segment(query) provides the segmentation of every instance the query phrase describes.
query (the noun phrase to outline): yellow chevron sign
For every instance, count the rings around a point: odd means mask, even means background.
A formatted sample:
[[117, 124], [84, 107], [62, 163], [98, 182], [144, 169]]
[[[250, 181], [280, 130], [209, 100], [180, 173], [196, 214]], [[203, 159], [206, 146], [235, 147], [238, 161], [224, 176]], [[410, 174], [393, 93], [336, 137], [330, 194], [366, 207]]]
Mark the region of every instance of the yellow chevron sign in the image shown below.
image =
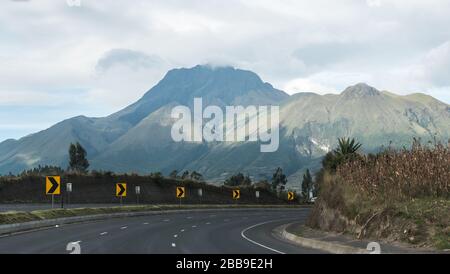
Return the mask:
[[117, 183], [116, 186], [116, 196], [119, 197], [126, 197], [127, 195], [127, 184], [125, 183]]
[[46, 179], [46, 194], [49, 195], [60, 195], [61, 189], [61, 181], [60, 176], [47, 176]]

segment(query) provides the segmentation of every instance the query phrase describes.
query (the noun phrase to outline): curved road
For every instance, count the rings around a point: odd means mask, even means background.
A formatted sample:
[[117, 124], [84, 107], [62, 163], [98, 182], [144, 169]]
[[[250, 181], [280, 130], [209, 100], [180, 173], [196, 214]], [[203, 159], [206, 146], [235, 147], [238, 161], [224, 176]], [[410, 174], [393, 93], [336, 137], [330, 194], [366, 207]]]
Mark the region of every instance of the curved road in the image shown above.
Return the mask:
[[86, 254], [186, 254], [266, 254], [289, 253], [321, 253], [317, 250], [308, 249], [293, 245], [278, 238], [271, 232], [278, 226], [293, 222], [305, 222], [310, 209], [277, 209], [273, 210], [261, 209], [253, 209], [251, 210], [237, 210], [173, 213], [169, 214], [113, 219], [95, 222], [65, 225], [7, 236], [0, 237], [0, 253], [24, 253], [28, 254], [45, 253], [69, 253], [66, 249], [67, 244], [71, 242], [78, 242], [81, 247], [81, 253]]

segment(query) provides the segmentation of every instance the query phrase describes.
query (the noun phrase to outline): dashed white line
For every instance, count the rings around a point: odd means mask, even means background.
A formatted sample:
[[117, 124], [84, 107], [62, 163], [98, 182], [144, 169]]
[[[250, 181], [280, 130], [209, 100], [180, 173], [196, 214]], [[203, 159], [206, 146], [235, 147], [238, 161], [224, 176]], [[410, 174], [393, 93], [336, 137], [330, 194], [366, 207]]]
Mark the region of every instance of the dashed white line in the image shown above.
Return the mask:
[[177, 238], [179, 236], [176, 234], [175, 233], [174, 238]]
[[192, 225], [192, 228], [196, 228], [197, 226], [196, 225]]
[[119, 229], [123, 230], [129, 228], [126, 226], [124, 226]]
[[144, 223], [142, 224], [144, 225], [148, 225], [150, 223], [146, 222]]
[[166, 222], [169, 222], [171, 220], [169, 219], [166, 219], [162, 221]]
[[[285, 254], [284, 252], [280, 251], [264, 245], [253, 240], [249, 238], [245, 235], [245, 232], [251, 229], [268, 223], [274, 222], [276, 221], [268, 221], [266, 222], [265, 222], [253, 225], [249, 227], [248, 227], [241, 231], [241, 236], [248, 241], [254, 244], [272, 251], [281, 254]], [[278, 219], [277, 221], [279, 221]]]
[[172, 247], [176, 247], [176, 244], [174, 243], [171, 244]]
[[189, 219], [192, 219], [194, 217], [191, 216], [189, 216], [185, 218]]
[[100, 233], [100, 236], [103, 236], [108, 234], [108, 232], [104, 232]]
[[181, 229], [180, 232], [184, 232], [185, 230], [186, 229]]
[[210, 222], [206, 222], [206, 225], [210, 225], [211, 223]]

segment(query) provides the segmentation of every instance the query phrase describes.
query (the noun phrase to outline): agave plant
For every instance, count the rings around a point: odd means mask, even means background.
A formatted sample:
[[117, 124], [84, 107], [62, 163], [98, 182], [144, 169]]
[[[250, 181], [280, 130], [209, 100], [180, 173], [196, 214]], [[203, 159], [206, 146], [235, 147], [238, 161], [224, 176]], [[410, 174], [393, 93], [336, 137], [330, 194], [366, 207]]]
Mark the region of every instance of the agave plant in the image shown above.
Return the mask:
[[335, 155], [338, 157], [346, 156], [347, 155], [356, 153], [362, 145], [361, 143], [356, 142], [354, 138], [350, 139], [351, 138], [339, 138], [338, 141], [338, 148], [334, 150]]

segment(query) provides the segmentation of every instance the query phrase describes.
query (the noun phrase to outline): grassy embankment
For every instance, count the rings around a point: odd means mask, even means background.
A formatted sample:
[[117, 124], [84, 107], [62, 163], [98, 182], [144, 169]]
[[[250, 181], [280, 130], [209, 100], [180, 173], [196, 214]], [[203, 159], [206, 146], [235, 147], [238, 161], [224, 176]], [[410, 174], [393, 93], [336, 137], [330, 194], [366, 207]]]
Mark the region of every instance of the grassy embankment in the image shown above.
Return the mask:
[[411, 149], [395, 150], [390, 149], [376, 155], [354, 157], [350, 160], [340, 164], [334, 172], [326, 171], [320, 184], [320, 194], [309, 220], [309, 226], [323, 230], [348, 233], [360, 238], [405, 242], [417, 247], [428, 247], [440, 249], [450, 249], [450, 142], [448, 146], [438, 144], [431, 147], [422, 146], [416, 142]]

